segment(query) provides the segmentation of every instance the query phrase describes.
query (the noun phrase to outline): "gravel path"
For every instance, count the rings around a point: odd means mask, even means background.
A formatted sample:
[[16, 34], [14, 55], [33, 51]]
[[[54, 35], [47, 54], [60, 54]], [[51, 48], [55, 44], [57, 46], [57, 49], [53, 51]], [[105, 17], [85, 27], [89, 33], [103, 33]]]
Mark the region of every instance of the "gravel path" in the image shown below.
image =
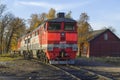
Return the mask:
[[120, 80], [120, 66], [116, 65], [118, 66], [109, 64], [108, 63], [100, 62], [92, 60], [80, 59], [80, 58], [76, 60], [76, 64], [81, 68], [87, 69], [100, 74], [111, 78], [114, 80]]

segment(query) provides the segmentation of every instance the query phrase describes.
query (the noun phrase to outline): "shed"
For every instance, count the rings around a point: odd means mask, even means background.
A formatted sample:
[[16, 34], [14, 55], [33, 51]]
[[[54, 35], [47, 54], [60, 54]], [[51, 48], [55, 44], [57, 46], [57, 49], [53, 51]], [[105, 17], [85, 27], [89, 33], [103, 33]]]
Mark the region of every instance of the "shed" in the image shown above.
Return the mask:
[[103, 29], [105, 30], [97, 30], [90, 33], [90, 34], [92, 37], [88, 39], [88, 45], [86, 46], [84, 45], [81, 55], [81, 56], [92, 57], [90, 56], [100, 57], [105, 56], [103, 57], [107, 56], [116, 57], [120, 56], [120, 41], [119, 37], [116, 36], [112, 31], [108, 29]]

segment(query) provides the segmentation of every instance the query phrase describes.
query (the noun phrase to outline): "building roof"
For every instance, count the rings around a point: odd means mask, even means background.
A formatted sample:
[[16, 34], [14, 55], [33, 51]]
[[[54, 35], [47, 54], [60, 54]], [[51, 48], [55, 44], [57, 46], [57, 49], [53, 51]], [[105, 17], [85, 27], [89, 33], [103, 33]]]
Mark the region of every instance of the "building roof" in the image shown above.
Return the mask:
[[97, 30], [90, 32], [90, 36], [92, 36], [87, 40], [90, 41], [92, 40], [105, 31], [107, 30], [105, 29], [101, 30]]
[[89, 42], [95, 39], [105, 32], [108, 31], [109, 31], [115, 36], [117, 37], [115, 38], [118, 38], [119, 39], [112, 31], [108, 29], [103, 29], [101, 30], [97, 30], [90, 32], [90, 38], [88, 40]]

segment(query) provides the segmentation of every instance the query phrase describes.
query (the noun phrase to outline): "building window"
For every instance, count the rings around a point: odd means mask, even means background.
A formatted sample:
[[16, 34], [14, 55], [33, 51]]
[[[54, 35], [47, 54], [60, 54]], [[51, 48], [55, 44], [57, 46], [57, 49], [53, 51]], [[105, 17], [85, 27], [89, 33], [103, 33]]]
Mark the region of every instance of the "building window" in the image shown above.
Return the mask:
[[104, 35], [104, 40], [108, 40], [108, 34], [106, 32]]

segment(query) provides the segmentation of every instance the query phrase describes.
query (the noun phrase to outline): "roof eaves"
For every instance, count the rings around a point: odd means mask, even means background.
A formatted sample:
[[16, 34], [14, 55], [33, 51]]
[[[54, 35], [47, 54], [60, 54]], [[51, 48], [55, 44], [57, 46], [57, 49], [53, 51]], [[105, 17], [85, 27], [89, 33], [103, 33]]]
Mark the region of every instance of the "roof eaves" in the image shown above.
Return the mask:
[[93, 35], [92, 38], [91, 38], [87, 41], [90, 42], [100, 36], [100, 35], [110, 29], [104, 29], [102, 30], [97, 30], [92, 32], [91, 34]]

